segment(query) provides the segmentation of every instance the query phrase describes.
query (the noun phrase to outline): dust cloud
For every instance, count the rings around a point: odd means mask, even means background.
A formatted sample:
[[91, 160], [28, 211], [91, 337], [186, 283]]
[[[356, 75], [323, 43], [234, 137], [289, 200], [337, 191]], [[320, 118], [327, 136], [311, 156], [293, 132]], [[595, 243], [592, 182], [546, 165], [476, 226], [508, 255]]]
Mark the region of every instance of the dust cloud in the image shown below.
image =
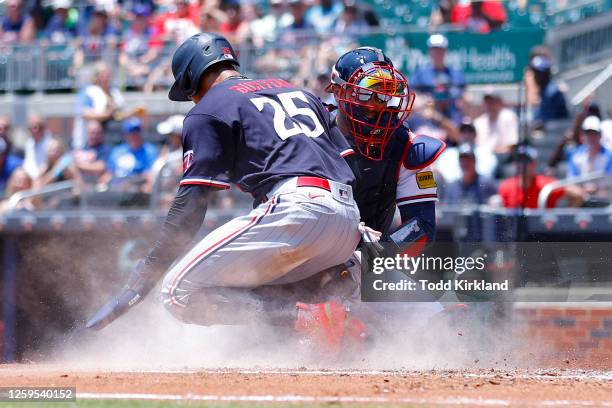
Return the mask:
[[396, 304], [384, 304], [368, 316], [367, 326], [370, 333], [367, 345], [363, 349], [346, 353], [338, 358], [323, 357], [299, 341], [290, 328], [282, 329], [265, 325], [204, 327], [184, 324], [172, 317], [164, 308], [157, 296], [152, 294], [147, 300], [101, 331], [75, 330], [67, 337], [56, 339], [55, 344], [48, 354], [48, 362], [77, 370], [126, 371], [157, 370], [161, 371], [211, 369], [297, 369], [426, 370], [437, 369], [508, 368], [525, 367], [526, 362], [513, 357], [521, 342], [511, 335], [511, 327], [495, 319], [488, 304], [472, 304], [469, 312], [438, 313], [439, 306], [425, 303], [408, 305]]

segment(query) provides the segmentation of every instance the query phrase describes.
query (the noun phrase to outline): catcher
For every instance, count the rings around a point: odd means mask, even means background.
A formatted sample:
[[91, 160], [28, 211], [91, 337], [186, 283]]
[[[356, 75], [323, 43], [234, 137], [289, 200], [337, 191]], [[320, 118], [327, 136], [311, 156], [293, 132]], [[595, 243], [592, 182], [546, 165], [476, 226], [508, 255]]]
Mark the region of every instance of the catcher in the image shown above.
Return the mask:
[[[337, 125], [353, 148], [342, 153], [352, 167], [357, 179], [354, 192], [363, 223], [371, 228], [365, 235], [371, 241], [391, 241], [408, 254], [418, 255], [435, 236], [435, 204], [438, 200], [436, 180], [430, 166], [446, 147], [442, 141], [428, 136], [413, 134], [404, 124], [410, 114], [415, 97], [406, 78], [379, 49], [368, 47], [359, 47], [342, 55], [333, 66], [327, 91], [333, 94], [337, 106], [328, 105]], [[296, 328], [324, 348], [336, 348], [343, 342], [354, 340], [354, 326], [360, 326], [360, 333], [365, 332], [365, 325], [358, 323], [354, 313], [350, 318], [339, 301], [329, 301], [314, 304], [298, 304], [299, 315]], [[352, 306], [353, 311], [359, 307], [354, 291], [352, 300], [347, 298], [346, 284], [333, 285], [339, 281], [338, 272], [350, 271], [354, 288], [358, 288], [360, 277], [360, 252], [356, 252], [343, 267], [324, 272], [322, 281], [328, 286], [339, 289], [345, 296], [334, 296]], [[351, 323], [334, 331], [326, 331], [320, 329], [338, 321]], [[391, 231], [396, 208], [400, 208], [401, 226]], [[387, 311], [386, 304], [369, 306], [370, 311]], [[442, 307], [438, 302], [429, 307], [435, 312], [441, 311]], [[376, 251], [375, 245], [366, 243], [367, 251]], [[333, 310], [333, 316], [324, 310]]]

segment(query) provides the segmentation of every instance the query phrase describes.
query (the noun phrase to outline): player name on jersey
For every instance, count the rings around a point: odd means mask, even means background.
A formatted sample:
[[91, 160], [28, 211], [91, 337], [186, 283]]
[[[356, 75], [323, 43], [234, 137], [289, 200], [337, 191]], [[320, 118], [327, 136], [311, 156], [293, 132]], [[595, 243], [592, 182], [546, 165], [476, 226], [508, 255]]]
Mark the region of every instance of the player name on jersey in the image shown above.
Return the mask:
[[236, 85], [230, 86], [229, 89], [244, 94], [268, 89], [285, 88], [289, 88], [294, 86], [285, 80], [273, 78], [274, 79], [252, 80], [246, 80]]

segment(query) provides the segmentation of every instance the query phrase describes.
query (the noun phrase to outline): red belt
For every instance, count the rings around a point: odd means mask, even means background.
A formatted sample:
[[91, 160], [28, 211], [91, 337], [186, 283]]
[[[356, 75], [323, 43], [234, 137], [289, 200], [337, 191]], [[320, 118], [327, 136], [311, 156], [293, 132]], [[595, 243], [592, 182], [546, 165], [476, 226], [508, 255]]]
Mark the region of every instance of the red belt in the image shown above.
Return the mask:
[[307, 176], [299, 176], [297, 180], [297, 187], [314, 187], [324, 189], [328, 191], [331, 191], [330, 185], [328, 180], [323, 178]]

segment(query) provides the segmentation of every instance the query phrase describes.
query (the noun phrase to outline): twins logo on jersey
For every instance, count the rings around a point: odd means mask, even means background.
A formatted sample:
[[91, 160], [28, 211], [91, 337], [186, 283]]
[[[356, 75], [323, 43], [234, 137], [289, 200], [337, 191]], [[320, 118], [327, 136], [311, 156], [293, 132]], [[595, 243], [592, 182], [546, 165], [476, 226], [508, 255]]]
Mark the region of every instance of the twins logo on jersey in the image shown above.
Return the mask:
[[189, 150], [183, 154], [183, 173], [184, 173], [192, 166], [193, 162], [193, 150]]

